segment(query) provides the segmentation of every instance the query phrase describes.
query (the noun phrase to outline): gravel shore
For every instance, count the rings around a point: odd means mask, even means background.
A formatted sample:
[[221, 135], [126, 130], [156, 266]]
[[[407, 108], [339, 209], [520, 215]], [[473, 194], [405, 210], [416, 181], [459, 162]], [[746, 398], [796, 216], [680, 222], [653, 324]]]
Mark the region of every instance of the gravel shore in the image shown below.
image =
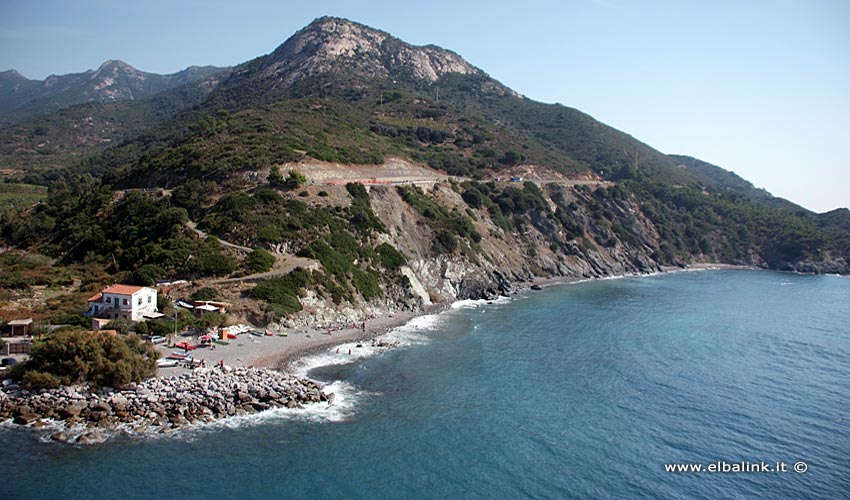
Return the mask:
[[[371, 339], [396, 327], [401, 326], [419, 315], [433, 313], [443, 308], [435, 306], [416, 312], [404, 312], [389, 314], [366, 320], [365, 325], [331, 325], [325, 328], [316, 327], [289, 331], [287, 336], [274, 335], [270, 336], [256, 336], [249, 333], [238, 334], [236, 339], [227, 340], [227, 346], [215, 343], [210, 347], [199, 347], [189, 352], [195, 360], [203, 360], [204, 366], [209, 367], [221, 364], [231, 367], [250, 367], [269, 368], [284, 372], [289, 371], [292, 363], [299, 358], [344, 343]], [[187, 366], [167, 367], [159, 367], [158, 377], [170, 377], [188, 371]], [[173, 352], [185, 352], [178, 348], [161, 345], [157, 347], [164, 358]], [[198, 336], [186, 336], [178, 339], [187, 341], [191, 344], [199, 344]]]

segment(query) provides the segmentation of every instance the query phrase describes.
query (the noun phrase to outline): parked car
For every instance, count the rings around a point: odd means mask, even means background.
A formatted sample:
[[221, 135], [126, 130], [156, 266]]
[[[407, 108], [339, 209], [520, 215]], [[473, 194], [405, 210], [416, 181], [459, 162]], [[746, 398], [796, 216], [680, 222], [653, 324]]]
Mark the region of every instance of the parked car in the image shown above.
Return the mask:
[[166, 338], [162, 336], [153, 336], [150, 338], [150, 342], [154, 345], [160, 344], [166, 342]]
[[1, 359], [0, 362], [0, 366], [6, 367], [9, 366], [13, 366], [18, 364], [18, 362], [15, 358], [9, 357]]

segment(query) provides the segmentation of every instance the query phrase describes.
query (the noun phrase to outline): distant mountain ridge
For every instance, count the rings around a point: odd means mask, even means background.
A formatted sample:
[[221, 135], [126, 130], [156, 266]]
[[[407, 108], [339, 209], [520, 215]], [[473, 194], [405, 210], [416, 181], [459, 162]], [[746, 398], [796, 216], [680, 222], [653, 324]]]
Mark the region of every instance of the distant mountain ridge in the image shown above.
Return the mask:
[[143, 72], [119, 60], [108, 60], [95, 70], [63, 75], [52, 75], [41, 81], [28, 79], [15, 70], [0, 72], [0, 125], [14, 124], [79, 104], [94, 102], [107, 102], [143, 99], [173, 88], [207, 78], [228, 68], [192, 66], [173, 74], [165, 75]]

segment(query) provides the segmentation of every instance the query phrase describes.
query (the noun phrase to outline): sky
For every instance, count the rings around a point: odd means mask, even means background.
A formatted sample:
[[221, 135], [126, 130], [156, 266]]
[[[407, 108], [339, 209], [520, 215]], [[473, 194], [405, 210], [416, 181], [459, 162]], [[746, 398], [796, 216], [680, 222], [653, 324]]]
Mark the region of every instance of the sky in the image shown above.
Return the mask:
[[434, 44], [454, 51], [501, 82], [533, 100], [575, 107], [665, 153], [687, 154], [730, 170], [768, 191], [819, 212], [850, 206], [850, 171], [846, 153], [850, 145], [850, 0], [697, 1], [625, 0], [498, 1], [419, 0], [405, 1], [283, 1], [160, 0], [125, 2], [110, 0], [0, 0], [0, 70], [15, 69], [30, 79], [94, 69], [107, 59], [120, 59], [146, 72], [173, 73], [191, 65], [231, 66], [270, 52], [295, 32], [323, 14], [344, 17], [381, 29], [415, 45]]

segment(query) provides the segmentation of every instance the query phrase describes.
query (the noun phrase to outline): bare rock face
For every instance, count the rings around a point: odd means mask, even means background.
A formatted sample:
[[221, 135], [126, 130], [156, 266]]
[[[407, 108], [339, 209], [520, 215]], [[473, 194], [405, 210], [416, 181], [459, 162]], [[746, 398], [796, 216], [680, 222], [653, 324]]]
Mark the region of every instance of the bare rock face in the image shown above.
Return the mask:
[[384, 32], [344, 19], [323, 16], [298, 32], [262, 61], [261, 78], [278, 78], [281, 85], [288, 85], [305, 78], [335, 71], [346, 74], [370, 78], [412, 79], [430, 83], [449, 73], [466, 75], [483, 73], [455, 53], [432, 45], [419, 47], [408, 44]]

